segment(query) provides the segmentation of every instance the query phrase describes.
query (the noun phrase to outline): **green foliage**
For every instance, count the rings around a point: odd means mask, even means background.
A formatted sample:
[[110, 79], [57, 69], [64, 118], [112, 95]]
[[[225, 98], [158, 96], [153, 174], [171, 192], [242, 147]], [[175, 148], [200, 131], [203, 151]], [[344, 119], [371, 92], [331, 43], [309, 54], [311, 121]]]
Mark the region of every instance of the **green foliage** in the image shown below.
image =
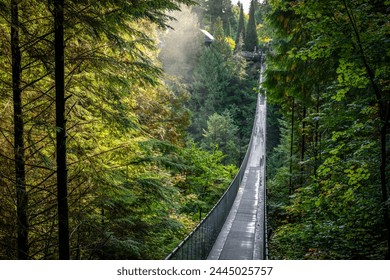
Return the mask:
[[245, 33], [246, 35], [245, 29], [244, 14], [243, 10], [243, 6], [244, 5], [240, 4], [240, 5], [239, 24], [237, 29], [237, 33], [235, 43], [236, 43], [236, 47], [238, 46], [245, 41]]
[[253, 121], [252, 114], [246, 113], [255, 111], [256, 91], [254, 88], [256, 87], [258, 78], [257, 65], [247, 63], [243, 57], [238, 53], [233, 54], [233, 49], [228, 45], [229, 37], [226, 37], [222, 26], [222, 22], [219, 18], [216, 22], [214, 29], [214, 34], [215, 40], [210, 47], [204, 48], [194, 70], [194, 80], [191, 86], [191, 97], [189, 101], [190, 108], [192, 112], [192, 124], [190, 128], [191, 136], [198, 142], [203, 142], [203, 131], [207, 130], [207, 120], [215, 113], [222, 115], [226, 112], [231, 116], [234, 125], [238, 127], [238, 145], [239, 153], [233, 152], [229, 152], [229, 163], [238, 163], [245, 152], [245, 147], [249, 142]]
[[[157, 35], [160, 27], [166, 28], [171, 18], [166, 12], [179, 10], [179, 4], [194, 4], [190, 0], [164, 1], [147, 2], [111, 1], [69, 1], [66, 6], [65, 49], [67, 143], [70, 242], [72, 259], [163, 259], [192, 228], [196, 222], [198, 209], [189, 211], [195, 195], [204, 212], [209, 210], [227, 186], [236, 171], [235, 167], [222, 165], [223, 154], [217, 150], [209, 152], [185, 143], [190, 116], [184, 105], [190, 95], [175, 80], [164, 81], [157, 57]], [[20, 41], [22, 56], [22, 87], [26, 176], [29, 252], [30, 259], [58, 259], [55, 145], [55, 113], [53, 99], [53, 87], [54, 60], [51, 3], [31, 0], [20, 2]], [[17, 259], [17, 242], [15, 200], [15, 172], [13, 146], [12, 89], [9, 12], [8, 3], [0, 1], [0, 167], [0, 259]]]
[[[267, 15], [267, 22], [273, 30], [272, 50], [267, 57], [267, 100], [276, 104], [280, 111], [280, 143], [268, 157], [272, 164], [268, 179], [269, 222], [272, 233], [270, 240], [270, 253], [273, 258], [282, 259], [384, 259], [387, 250], [386, 199], [383, 195], [383, 172], [379, 167], [388, 164], [383, 159], [383, 143], [388, 151], [388, 145], [379, 135], [383, 133], [383, 124], [387, 125], [388, 119], [381, 114], [383, 108], [387, 108], [387, 88], [377, 75], [381, 75], [383, 81], [388, 79], [385, 65], [389, 60], [387, 53], [388, 41], [383, 31], [385, 11], [386, 3], [363, 1], [331, 1], [326, 3], [319, 1], [270, 1], [273, 10]], [[389, 137], [385, 131], [385, 140]]]
[[248, 24], [247, 23], [246, 33], [244, 37], [244, 49], [247, 51], [253, 51], [258, 48], [258, 39], [256, 27], [255, 11], [257, 6], [256, 0], [252, 0], [250, 6]]
[[238, 170], [235, 166], [231, 165], [223, 166], [222, 162], [225, 156], [220, 150], [207, 151], [198, 147], [195, 143], [189, 142], [186, 149], [181, 150], [181, 157], [183, 158], [183, 162], [189, 167], [182, 175], [185, 179], [177, 185], [184, 196], [181, 211], [191, 214], [193, 218], [199, 221], [199, 214], [206, 215], [211, 208], [212, 208], [229, 185], [231, 181], [234, 177]]
[[211, 149], [211, 150], [216, 148], [222, 151], [226, 156], [225, 162], [227, 163], [239, 165], [236, 159], [237, 159], [239, 155], [238, 138], [238, 128], [233, 122], [232, 118], [228, 112], [224, 112], [223, 116], [215, 113], [208, 118], [207, 123], [207, 130], [204, 131], [202, 145], [207, 149]]
[[211, 29], [214, 33], [215, 23], [219, 20], [217, 19], [221, 19], [223, 23], [223, 29], [226, 35], [230, 37], [231, 33], [230, 27], [233, 20], [232, 13], [232, 5], [230, 0], [207, 0], [206, 3], [206, 13], [205, 18], [209, 17], [210, 19], [210, 23]]
[[190, 107], [191, 111], [195, 113], [193, 116], [192, 134], [195, 135], [195, 139], [199, 139], [203, 130], [206, 126], [206, 120], [213, 112], [219, 112], [224, 97], [229, 86], [230, 82], [233, 77], [230, 66], [226, 60], [223, 52], [227, 51], [230, 52], [230, 48], [226, 43], [222, 35], [218, 40], [216, 45], [214, 44], [210, 47], [204, 49], [198, 63], [194, 73], [194, 79]]

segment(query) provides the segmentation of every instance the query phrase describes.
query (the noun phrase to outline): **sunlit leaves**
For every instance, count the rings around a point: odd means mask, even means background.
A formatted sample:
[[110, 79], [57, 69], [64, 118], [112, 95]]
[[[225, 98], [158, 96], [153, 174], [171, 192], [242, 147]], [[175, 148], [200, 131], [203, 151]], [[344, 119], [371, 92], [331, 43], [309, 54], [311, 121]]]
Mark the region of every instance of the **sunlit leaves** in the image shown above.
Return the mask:
[[366, 75], [366, 69], [359, 67], [352, 62], [349, 62], [344, 59], [339, 59], [339, 66], [337, 69], [338, 79], [338, 83], [341, 88], [337, 93], [337, 94], [334, 98], [338, 101], [342, 100], [344, 96], [348, 91], [348, 89], [353, 88], [357, 88], [362, 89], [367, 88], [368, 82]]
[[[232, 167], [225, 168], [221, 165], [222, 155], [219, 151], [211, 154], [198, 148], [186, 147], [185, 138], [189, 120], [189, 112], [184, 106], [188, 93], [177, 85], [165, 83], [161, 80], [162, 73], [157, 58], [157, 26], [168, 28], [168, 23], [172, 18], [166, 12], [180, 9], [179, 4], [195, 4], [189, 0], [167, 1], [67, 1], [65, 13], [65, 62], [67, 103], [66, 112], [68, 132], [68, 149], [69, 197], [72, 259], [135, 258], [163, 258], [194, 225], [193, 217], [196, 213], [183, 211], [181, 203], [194, 193], [206, 211], [225, 188], [236, 170]], [[29, 193], [30, 257], [34, 259], [57, 258], [57, 243], [54, 136], [57, 129], [54, 125], [53, 90], [53, 42], [51, 2], [20, 1], [22, 19], [21, 38], [23, 64], [22, 77], [26, 139], [27, 184]], [[0, 94], [1, 125], [0, 129], [1, 183], [0, 258], [15, 258], [15, 232], [14, 193], [12, 187], [14, 172], [10, 167], [12, 162], [12, 111], [10, 106], [11, 86], [9, 41], [8, 4], [0, 0], [0, 77], [1, 81]], [[197, 154], [202, 158], [194, 160], [188, 158]], [[203, 193], [200, 188], [208, 188]]]
[[210, 116], [207, 122], [207, 129], [204, 130], [203, 137], [202, 145], [207, 149], [212, 150], [216, 148], [223, 152], [226, 155], [226, 159], [223, 161], [233, 164], [239, 164], [236, 160], [239, 156], [238, 137], [238, 128], [233, 122], [232, 118], [228, 112], [223, 113], [225, 114], [220, 115], [216, 113]]

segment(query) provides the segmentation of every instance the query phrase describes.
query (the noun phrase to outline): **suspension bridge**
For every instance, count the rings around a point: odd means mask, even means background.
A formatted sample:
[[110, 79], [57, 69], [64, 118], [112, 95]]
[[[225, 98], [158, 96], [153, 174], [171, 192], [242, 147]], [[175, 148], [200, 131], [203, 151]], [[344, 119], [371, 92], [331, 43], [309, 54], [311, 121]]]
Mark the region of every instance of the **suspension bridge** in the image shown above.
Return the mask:
[[263, 80], [264, 64], [261, 63], [258, 95], [255, 118], [250, 141], [247, 151], [240, 168], [236, 176], [228, 188], [213, 208], [206, 216], [184, 240], [168, 255], [166, 259], [189, 260], [234, 260], [267, 259], [267, 247], [266, 201], [265, 173], [266, 151], [266, 99], [262, 92], [261, 84]]

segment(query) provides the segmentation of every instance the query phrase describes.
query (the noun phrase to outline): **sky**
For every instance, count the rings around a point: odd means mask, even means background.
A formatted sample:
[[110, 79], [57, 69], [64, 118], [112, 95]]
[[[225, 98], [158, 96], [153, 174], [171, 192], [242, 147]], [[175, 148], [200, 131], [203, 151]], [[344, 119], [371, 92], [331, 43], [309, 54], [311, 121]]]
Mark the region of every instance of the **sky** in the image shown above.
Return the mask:
[[243, 3], [244, 12], [248, 13], [249, 12], [249, 8], [250, 2], [252, 0], [232, 0], [232, 4], [235, 5], [240, 1], [242, 3]]
[[[249, 8], [251, 0], [236, 0], [232, 0], [232, 4], [235, 5], [239, 2], [238, 1], [240, 1], [242, 3], [243, 3], [244, 12], [247, 13], [249, 13]], [[261, 0], [260, 2], [262, 2]]]

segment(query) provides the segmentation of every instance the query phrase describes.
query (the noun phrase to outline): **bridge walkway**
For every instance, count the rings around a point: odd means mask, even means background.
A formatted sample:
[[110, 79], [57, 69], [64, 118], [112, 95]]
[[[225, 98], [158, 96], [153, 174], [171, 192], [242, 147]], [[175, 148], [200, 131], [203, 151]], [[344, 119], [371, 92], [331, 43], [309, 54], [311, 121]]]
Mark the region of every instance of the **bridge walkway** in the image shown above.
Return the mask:
[[237, 174], [223, 195], [202, 221], [178, 245], [165, 259], [193, 260], [202, 259], [232, 259], [237, 260], [244, 259], [267, 259], [266, 192], [265, 181], [266, 147], [266, 99], [262, 94], [262, 85], [264, 66], [262, 62], [260, 73], [259, 92], [253, 129], [249, 146], [240, 168]]
[[254, 125], [254, 129], [251, 151], [246, 169], [235, 200], [223, 227], [208, 257], [211, 260], [236, 260], [259, 259], [266, 259], [266, 250], [265, 245], [266, 232], [264, 220], [265, 220], [265, 129], [266, 107], [264, 97], [260, 95], [258, 100], [257, 109], [257, 113]]

